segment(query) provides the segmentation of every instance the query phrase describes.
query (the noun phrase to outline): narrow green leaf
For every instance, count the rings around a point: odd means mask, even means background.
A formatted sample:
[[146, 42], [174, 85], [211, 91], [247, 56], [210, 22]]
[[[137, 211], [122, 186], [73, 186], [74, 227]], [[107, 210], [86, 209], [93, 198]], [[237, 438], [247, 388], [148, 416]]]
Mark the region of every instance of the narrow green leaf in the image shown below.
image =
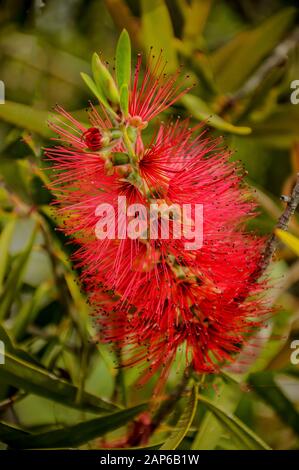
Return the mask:
[[11, 353], [22, 360], [24, 360], [34, 365], [38, 365], [38, 364], [34, 357], [32, 356], [24, 350], [15, 346], [9, 334], [4, 327], [0, 323], [0, 340], [4, 342], [5, 346], [5, 352], [9, 352]]
[[79, 423], [75, 425], [56, 430], [43, 433], [43, 434], [24, 436], [19, 439], [17, 446], [23, 448], [62, 448], [77, 447], [118, 428], [125, 425], [140, 413], [146, 410], [147, 406], [145, 403], [134, 407], [98, 418]]
[[0, 171], [1, 175], [5, 182], [7, 188], [18, 196], [25, 202], [32, 203], [31, 195], [32, 185], [31, 187], [32, 177], [32, 169], [30, 164], [28, 160], [24, 159], [19, 159], [14, 161], [13, 166], [11, 158], [6, 158], [2, 156], [0, 162]]
[[119, 104], [119, 93], [114, 80], [108, 69], [102, 62], [98, 54], [94, 53], [92, 57], [92, 70], [95, 83], [99, 91], [104, 94], [109, 101], [115, 104]]
[[125, 83], [121, 88], [120, 91], [120, 106], [123, 113], [126, 118], [128, 115], [129, 94], [128, 87]]
[[293, 366], [289, 366], [291, 367], [284, 368], [281, 372], [282, 373], [288, 375], [297, 379], [299, 379], [299, 369]]
[[90, 76], [85, 73], [81, 72], [81, 76], [85, 83], [93, 94], [94, 94], [100, 103], [106, 108], [110, 110], [110, 112], [113, 111], [108, 102], [104, 94], [100, 88], [95, 83]]
[[130, 38], [128, 32], [124, 29], [121, 34], [119, 38], [116, 50], [116, 80], [120, 91], [124, 84], [128, 87], [130, 83], [131, 73], [131, 45]]
[[153, 54], [158, 54], [162, 48], [163, 52], [163, 57], [167, 63], [167, 70], [170, 72], [174, 72], [178, 68], [178, 64], [174, 46], [174, 36], [171, 19], [166, 5], [164, 0], [141, 0], [142, 16], [142, 35], [144, 48], [147, 54], [152, 46], [153, 50]]
[[1, 441], [11, 446], [17, 445], [17, 444], [21, 439], [26, 437], [30, 435], [29, 433], [24, 430], [20, 428], [7, 423], [1, 421], [0, 424], [0, 441]]
[[22, 283], [23, 276], [26, 269], [27, 265], [34, 243], [37, 231], [36, 227], [32, 232], [32, 234], [23, 252], [19, 256], [16, 261], [11, 271], [5, 284], [4, 290], [0, 297], [0, 319], [4, 319], [6, 316], [9, 310]]
[[161, 450], [172, 450], [177, 449], [180, 444], [186, 435], [191, 425], [196, 411], [197, 405], [197, 386], [195, 383], [190, 394], [184, 401], [184, 407], [183, 412], [177, 424], [175, 430], [171, 434], [166, 440], [160, 449]]
[[274, 379], [273, 372], [269, 371], [265, 371], [258, 373], [250, 374], [248, 380], [249, 384], [260, 397], [264, 400], [266, 404], [274, 409], [283, 422], [290, 426], [299, 436], [299, 414], [294, 405], [283, 392], [276, 383]]
[[247, 135], [251, 133], [251, 127], [236, 126], [226, 121], [222, 118], [214, 113], [204, 101], [200, 98], [196, 96], [189, 93], [181, 98], [181, 100], [186, 107], [192, 114], [196, 119], [201, 120], [206, 120], [207, 124], [217, 129], [225, 131], [234, 134], [243, 135]]
[[29, 301], [23, 303], [22, 308], [20, 309], [10, 330], [12, 335], [16, 339], [14, 340], [20, 341], [28, 325], [33, 322], [41, 307], [46, 296], [51, 289], [51, 285], [49, 282], [45, 282], [38, 286], [34, 293], [32, 297]]
[[81, 402], [77, 404], [76, 399], [78, 392], [78, 388], [67, 382], [59, 378], [53, 374], [22, 359], [7, 350], [5, 356], [5, 364], [1, 365], [0, 370], [0, 380], [15, 387], [60, 403], [66, 406], [96, 413], [116, 410], [116, 406], [91, 394], [83, 393]]
[[1, 255], [0, 270], [0, 294], [1, 296], [3, 286], [3, 282], [7, 269], [7, 264], [9, 256], [9, 249], [16, 223], [16, 218], [12, 217], [6, 224], [2, 231], [0, 235], [0, 251]]
[[[191, 447], [192, 450], [211, 450], [215, 449], [223, 433], [223, 427], [221, 423], [211, 411], [207, 410], [200, 425], [199, 431], [196, 435]], [[240, 392], [236, 390], [230, 385], [223, 382], [217, 390], [217, 397], [214, 398], [214, 403], [220, 406], [228, 412], [232, 412], [235, 411], [238, 401], [238, 396]]]
[[248, 449], [253, 450], [270, 450], [270, 447], [258, 436], [241, 421], [237, 417], [220, 407], [207, 397], [198, 394], [198, 400], [207, 406], [227, 430], [228, 430], [239, 440], [241, 445]]

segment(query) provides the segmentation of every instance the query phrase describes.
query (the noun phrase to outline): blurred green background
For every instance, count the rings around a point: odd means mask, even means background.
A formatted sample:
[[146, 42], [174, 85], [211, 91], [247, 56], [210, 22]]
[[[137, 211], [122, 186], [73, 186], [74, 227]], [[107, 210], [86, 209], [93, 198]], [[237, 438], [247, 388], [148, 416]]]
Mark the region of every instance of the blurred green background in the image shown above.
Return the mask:
[[[269, 303], [275, 305], [277, 313], [267, 327], [248, 345], [235, 366], [217, 377], [209, 376], [200, 385], [201, 398], [195, 400], [192, 392], [179, 399], [149, 438], [131, 439], [138, 422], [136, 416], [145, 408], [152, 395], [155, 378], [141, 389], [135, 386], [141, 371], [139, 367], [122, 370], [117, 369], [118, 354], [93, 340], [93, 326], [89, 316], [89, 309], [69, 260], [71, 248], [56, 227], [49, 205], [53, 197], [44, 186], [47, 182], [47, 172], [43, 172], [43, 147], [51, 145], [51, 132], [47, 125], [56, 102], [85, 122], [86, 108], [91, 97], [80, 77], [80, 72], [89, 72], [91, 55], [94, 51], [101, 52], [111, 65], [119, 32], [125, 27], [130, 34], [135, 52], [163, 49], [170, 73], [181, 64], [197, 85], [168, 114], [192, 117], [193, 122], [207, 120], [212, 134], [223, 135], [228, 146], [236, 151], [232, 158], [240, 160], [248, 172], [248, 182], [255, 190], [261, 214], [251, 222], [251, 228], [262, 234], [270, 234], [283, 208], [279, 196], [291, 192], [299, 167], [299, 106], [290, 102], [292, 80], [299, 80], [299, 33], [297, 1], [274, 0], [49, 0], [1, 0], [0, 5], [0, 78], [5, 84], [5, 104], [0, 104], [0, 339], [5, 346], [5, 364], [0, 364], [0, 448], [14, 447], [66, 447], [101, 448], [107, 446], [147, 446], [192, 449], [258, 449], [268, 445], [275, 449], [299, 449], [299, 367], [291, 362], [292, 342], [299, 338], [299, 263], [294, 247], [281, 244], [278, 256], [270, 271], [272, 286], [268, 293]], [[173, 369], [162, 398], [177, 389], [182, 373], [178, 366]], [[295, 236], [299, 236], [299, 219], [295, 216], [289, 228]]]

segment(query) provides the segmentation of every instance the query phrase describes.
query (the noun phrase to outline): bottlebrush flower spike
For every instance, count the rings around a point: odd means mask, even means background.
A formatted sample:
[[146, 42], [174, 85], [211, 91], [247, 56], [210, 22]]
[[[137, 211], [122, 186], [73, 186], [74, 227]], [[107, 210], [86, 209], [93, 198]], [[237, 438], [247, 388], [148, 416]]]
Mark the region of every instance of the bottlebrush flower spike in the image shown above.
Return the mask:
[[[257, 282], [256, 276], [262, 261], [264, 240], [246, 232], [244, 223], [254, 215], [255, 205], [238, 165], [229, 161], [230, 153], [223, 148], [221, 141], [212, 138], [199, 126], [191, 129], [187, 120], [161, 126], [149, 145], [145, 145], [142, 138], [142, 127], [124, 116], [116, 120], [103, 105], [103, 118], [93, 106], [90, 112], [90, 128], [86, 128], [60, 108], [64, 121], [51, 127], [59, 134], [63, 145], [48, 149], [46, 153], [52, 162], [54, 178], [51, 187], [57, 197], [58, 213], [64, 220], [63, 229], [77, 247], [73, 257], [75, 264], [82, 271], [82, 282], [89, 296], [101, 340], [128, 347], [128, 365], [147, 360], [148, 366], [144, 381], [164, 365], [164, 378], [174, 358], [179, 354], [198, 372], [215, 372], [228, 361], [233, 361], [252, 331], [261, 325], [269, 311], [262, 294], [266, 284]], [[144, 123], [173, 103], [178, 89], [173, 79], [161, 89], [159, 83], [162, 72], [159, 68], [162, 60], [159, 55], [154, 73], [159, 75], [155, 82], [147, 67], [143, 81], [139, 82], [141, 61], [139, 57], [128, 109], [131, 117]], [[196, 207], [203, 207], [202, 231], [203, 243], [190, 248], [190, 229], [198, 228]], [[158, 212], [156, 236], [151, 236], [151, 211], [153, 204]], [[120, 79], [129, 75], [118, 72], [118, 84], [122, 89], [128, 85]], [[187, 218], [179, 209], [185, 205], [191, 208]], [[169, 229], [167, 238], [161, 231], [166, 221]], [[136, 230], [133, 237], [129, 233], [129, 224]]]

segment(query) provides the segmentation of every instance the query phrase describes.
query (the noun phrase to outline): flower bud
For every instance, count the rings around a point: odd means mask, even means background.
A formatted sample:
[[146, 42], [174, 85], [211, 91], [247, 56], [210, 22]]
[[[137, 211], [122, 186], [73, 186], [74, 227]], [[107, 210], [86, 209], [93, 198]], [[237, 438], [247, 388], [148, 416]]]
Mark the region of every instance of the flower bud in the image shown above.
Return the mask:
[[129, 125], [134, 128], [141, 130], [145, 129], [147, 127], [148, 123], [147, 121], [143, 121], [142, 117], [141, 117], [137, 115], [130, 117], [128, 120]]
[[90, 150], [95, 151], [96, 151], [100, 150], [103, 146], [103, 135], [97, 127], [91, 127], [82, 135], [82, 139]]

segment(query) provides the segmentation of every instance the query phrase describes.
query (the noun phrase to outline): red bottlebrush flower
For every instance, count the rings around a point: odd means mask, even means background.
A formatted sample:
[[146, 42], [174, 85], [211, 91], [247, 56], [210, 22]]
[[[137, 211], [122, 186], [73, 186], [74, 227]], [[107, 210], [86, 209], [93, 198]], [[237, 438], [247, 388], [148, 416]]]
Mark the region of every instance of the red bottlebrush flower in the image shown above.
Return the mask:
[[99, 129], [96, 127], [92, 127], [83, 133], [82, 138], [86, 144], [89, 149], [93, 151], [97, 151], [101, 149], [103, 146], [103, 136]]
[[[108, 284], [115, 286], [120, 298], [111, 304], [102, 303], [102, 296], [95, 288], [97, 281], [91, 285], [93, 303], [99, 307], [99, 321], [103, 337], [108, 341], [116, 341], [135, 346], [136, 353], [132, 363], [147, 359], [152, 373], [163, 365], [169, 365], [179, 349], [185, 350], [186, 358], [198, 372], [213, 372], [226, 361], [232, 361], [252, 331], [263, 323], [269, 311], [261, 295], [265, 284], [259, 284], [252, 274], [256, 272], [262, 260], [264, 241], [246, 233], [243, 222], [254, 215], [254, 206], [248, 189], [242, 182], [242, 176], [234, 164], [228, 161], [229, 154], [221, 148], [217, 142], [200, 135], [192, 140], [192, 131], [185, 125], [176, 124], [172, 129], [161, 129], [156, 143], [144, 156], [147, 165], [140, 161], [141, 172], [146, 180], [160, 188], [164, 186], [164, 197], [173, 203], [184, 204], [204, 204], [204, 244], [199, 250], [185, 251], [184, 240], [150, 240], [148, 246], [134, 246], [127, 240], [120, 249], [111, 245], [105, 252], [105, 272], [117, 271], [117, 279], [109, 279]], [[145, 261], [147, 269], [133, 263], [131, 258]], [[101, 274], [96, 278], [106, 285], [106, 278]]]
[[[55, 174], [51, 187], [56, 195], [59, 215], [65, 220], [63, 229], [77, 247], [73, 257], [75, 264], [82, 272], [82, 281], [92, 304], [101, 340], [130, 346], [127, 364], [133, 364], [147, 359], [149, 366], [145, 379], [164, 365], [164, 377], [173, 360], [180, 353], [199, 372], [213, 372], [228, 361], [232, 361], [254, 329], [260, 326], [269, 312], [262, 295], [265, 285], [256, 279], [262, 261], [264, 241], [246, 232], [244, 222], [254, 216], [255, 206], [249, 190], [237, 165], [229, 161], [230, 153], [222, 147], [220, 140], [210, 138], [200, 125], [192, 129], [187, 121], [161, 126], [149, 146], [145, 147], [140, 134], [145, 123], [169, 106], [184, 92], [176, 83], [177, 74], [164, 82], [162, 62], [160, 55], [154, 66], [149, 65], [140, 84], [141, 57], [139, 57], [129, 101], [129, 119], [120, 124], [125, 127], [125, 135], [122, 139], [106, 114], [104, 120], [93, 107], [90, 114], [91, 128], [87, 129], [60, 108], [65, 121], [51, 126], [62, 139], [63, 145], [46, 150]], [[156, 236], [151, 237], [150, 220], [146, 221], [142, 234], [133, 238], [128, 236], [127, 222], [136, 222], [136, 214], [124, 215], [126, 207], [121, 204], [125, 196], [127, 205], [139, 203], [149, 215], [152, 203], [160, 210]], [[203, 243], [188, 249], [190, 230], [196, 237], [196, 208], [199, 204], [203, 209]], [[113, 131], [118, 136], [115, 145], [109, 144], [118, 157], [95, 153], [101, 148], [102, 136]], [[111, 207], [113, 212], [105, 211], [106, 237], [98, 237], [99, 207]], [[185, 206], [191, 207], [187, 219], [181, 213], [165, 212], [165, 208]], [[161, 231], [167, 219], [169, 226], [169, 237], [163, 237]], [[113, 165], [117, 160], [126, 163], [115, 170]], [[127, 129], [131, 126], [132, 139], [128, 149], [127, 142], [130, 138]], [[176, 237], [178, 228], [181, 229], [180, 237]]]

